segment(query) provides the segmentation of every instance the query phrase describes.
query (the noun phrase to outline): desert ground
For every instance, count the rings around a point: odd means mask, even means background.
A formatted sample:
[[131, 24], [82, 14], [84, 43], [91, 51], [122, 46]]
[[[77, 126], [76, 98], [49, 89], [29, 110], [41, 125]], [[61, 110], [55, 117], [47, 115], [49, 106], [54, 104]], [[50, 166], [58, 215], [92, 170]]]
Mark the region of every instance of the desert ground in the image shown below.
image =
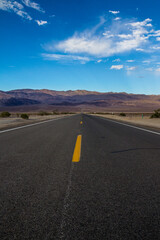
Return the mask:
[[68, 114], [51, 115], [44, 116], [40, 116], [33, 114], [30, 115], [28, 120], [23, 119], [20, 117], [15, 116], [17, 115], [12, 114], [11, 117], [5, 118], [0, 118], [0, 130], [4, 130], [5, 129], [17, 127], [25, 125], [34, 123], [38, 122], [52, 119], [59, 118], [70, 115]]
[[132, 124], [139, 126], [143, 126], [148, 128], [152, 128], [155, 129], [160, 130], [160, 118], [151, 118], [149, 117], [153, 114], [151, 113], [145, 113], [142, 117], [142, 113], [127, 113], [125, 117], [123, 116], [119, 116], [120, 113], [98, 114], [94, 113], [96, 114], [91, 114], [93, 115], [106, 118], [109, 119], [120, 121]]

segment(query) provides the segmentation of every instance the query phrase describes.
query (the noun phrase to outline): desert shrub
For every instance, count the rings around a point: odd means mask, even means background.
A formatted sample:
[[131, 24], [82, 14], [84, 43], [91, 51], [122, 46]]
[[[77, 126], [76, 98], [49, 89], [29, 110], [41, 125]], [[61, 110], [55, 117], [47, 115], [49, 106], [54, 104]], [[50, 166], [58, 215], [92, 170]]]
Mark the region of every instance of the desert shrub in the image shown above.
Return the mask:
[[29, 119], [29, 115], [24, 113], [25, 114], [21, 114], [21, 118], [24, 119]]
[[11, 114], [8, 112], [2, 112], [0, 115], [0, 117], [7, 118], [5, 117], [10, 117]]
[[56, 110], [54, 110], [53, 113], [53, 115], [58, 115], [60, 113]]
[[69, 114], [69, 112], [61, 112], [62, 116], [63, 115]]
[[51, 113], [43, 111], [41, 111], [37, 114], [40, 116], [52, 115], [51, 114]]
[[160, 109], [156, 109], [158, 110], [154, 110], [154, 112], [151, 116], [151, 118], [160, 118]]
[[127, 115], [124, 113], [120, 113], [119, 116], [121, 116], [125, 117]]

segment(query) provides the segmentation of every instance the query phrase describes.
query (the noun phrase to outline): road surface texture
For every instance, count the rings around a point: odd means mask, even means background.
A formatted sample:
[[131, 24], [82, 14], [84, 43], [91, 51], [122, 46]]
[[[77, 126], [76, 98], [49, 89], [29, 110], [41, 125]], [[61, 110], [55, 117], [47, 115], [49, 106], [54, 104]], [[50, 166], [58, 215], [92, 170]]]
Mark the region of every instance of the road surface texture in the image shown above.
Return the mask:
[[[102, 118], [86, 115], [77, 115], [67, 118], [52, 121], [8, 132], [0, 133], [0, 190], [1, 194], [0, 199], [0, 223], [0, 240], [20, 239], [39, 240], [53, 239], [76, 240], [100, 240], [107, 239], [120, 240], [145, 239], [149, 240], [160, 239], [160, 135], [123, 125]], [[78, 135], [81, 142], [81, 157], [79, 162], [72, 162], [76, 141]]]

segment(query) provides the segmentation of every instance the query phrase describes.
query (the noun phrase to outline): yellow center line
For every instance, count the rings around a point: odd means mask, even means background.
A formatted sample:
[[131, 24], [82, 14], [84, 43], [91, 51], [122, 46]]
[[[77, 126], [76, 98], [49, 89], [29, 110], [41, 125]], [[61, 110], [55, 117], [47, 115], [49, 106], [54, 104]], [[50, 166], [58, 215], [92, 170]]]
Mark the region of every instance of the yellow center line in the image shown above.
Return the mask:
[[74, 151], [73, 155], [72, 162], [79, 162], [80, 161], [81, 153], [81, 147], [82, 135], [78, 135], [77, 138]]

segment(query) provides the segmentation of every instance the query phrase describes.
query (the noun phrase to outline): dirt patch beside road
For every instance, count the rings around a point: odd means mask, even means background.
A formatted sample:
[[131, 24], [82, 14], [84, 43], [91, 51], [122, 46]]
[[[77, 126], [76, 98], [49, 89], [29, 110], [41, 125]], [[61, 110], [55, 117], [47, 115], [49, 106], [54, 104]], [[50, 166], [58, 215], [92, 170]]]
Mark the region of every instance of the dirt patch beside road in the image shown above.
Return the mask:
[[30, 124], [43, 121], [53, 119], [60, 118], [65, 116], [69, 116], [69, 114], [63, 115], [59, 114], [61, 115], [55, 115], [43, 116], [31, 115], [28, 120], [22, 119], [17, 117], [1, 118], [0, 119], [0, 130], [4, 130], [7, 129], [21, 126]]
[[136, 116], [138, 115], [131, 115], [124, 117], [116, 115], [108, 114], [92, 114], [92, 115], [101, 117], [114, 120], [121, 121], [127, 123], [128, 123], [139, 126], [143, 126], [151, 129], [160, 130], [160, 118], [152, 118], [152, 119], [148, 116], [144, 116], [142, 119], [142, 115], [140, 116], [141, 115]]

